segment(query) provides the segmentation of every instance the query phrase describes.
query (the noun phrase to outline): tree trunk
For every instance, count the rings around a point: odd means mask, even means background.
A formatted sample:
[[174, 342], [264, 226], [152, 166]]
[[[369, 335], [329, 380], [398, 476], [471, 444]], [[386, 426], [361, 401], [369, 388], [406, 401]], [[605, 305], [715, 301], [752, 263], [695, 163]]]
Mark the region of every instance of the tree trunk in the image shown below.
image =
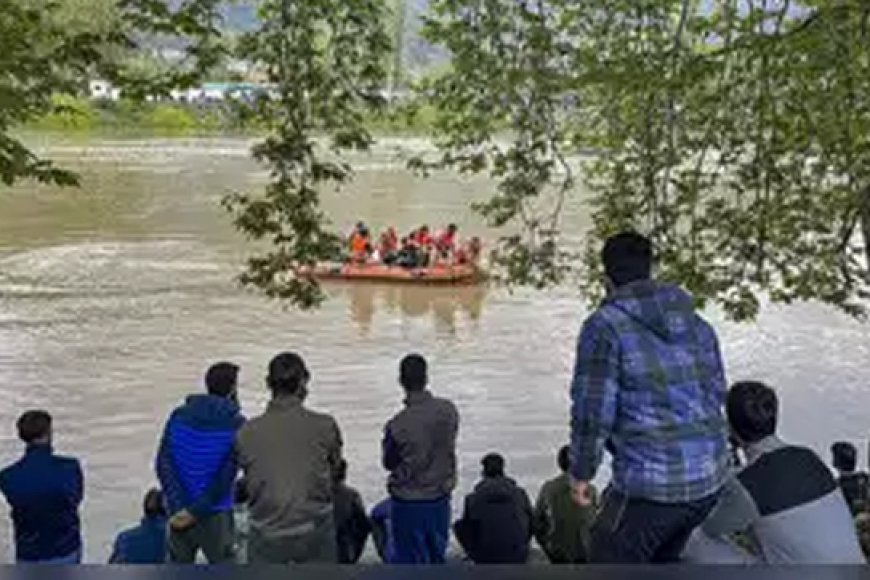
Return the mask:
[[861, 221], [862, 234], [864, 243], [866, 260], [865, 269], [865, 274], [868, 280], [870, 280], [870, 186], [866, 186], [862, 192]]

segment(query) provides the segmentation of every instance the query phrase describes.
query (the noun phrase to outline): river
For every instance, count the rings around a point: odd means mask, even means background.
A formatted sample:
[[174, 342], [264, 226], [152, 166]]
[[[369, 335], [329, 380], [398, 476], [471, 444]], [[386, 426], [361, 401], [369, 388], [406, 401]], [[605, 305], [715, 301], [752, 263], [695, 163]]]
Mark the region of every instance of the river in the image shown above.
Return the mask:
[[[154, 482], [152, 461], [165, 416], [187, 393], [200, 391], [205, 366], [223, 358], [242, 365], [240, 396], [247, 415], [259, 414], [268, 399], [263, 377], [268, 359], [280, 350], [293, 349], [305, 355], [313, 374], [310, 405], [335, 415], [343, 432], [351, 482], [370, 504], [384, 495], [384, 475], [378, 462], [382, 425], [402, 404], [396, 380], [398, 359], [409, 350], [422, 351], [431, 361], [433, 390], [456, 401], [462, 413], [460, 494], [469, 491], [478, 476], [480, 456], [494, 449], [506, 454], [509, 472], [533, 494], [555, 470], [554, 452], [567, 436], [568, 385], [576, 333], [586, 309], [577, 292], [569, 288], [540, 293], [486, 288], [451, 289], [340, 285], [328, 286], [329, 300], [315, 313], [293, 312], [237, 286], [233, 278], [250, 247], [233, 230], [218, 202], [226, 192], [260, 185], [266, 175], [247, 158], [248, 143], [240, 140], [106, 140], [85, 142], [45, 139], [34, 143], [56, 159], [83, 172], [81, 190], [61, 190], [28, 184], [0, 191], [0, 461], [6, 463], [21, 454], [13, 422], [26, 408], [43, 407], [54, 413], [57, 450], [81, 457], [86, 471], [86, 498], [83, 515], [87, 562], [106, 561], [114, 533], [138, 520], [142, 493]], [[716, 311], [706, 313], [721, 334], [730, 379], [757, 378], [773, 383], [782, 395], [783, 434], [825, 453], [834, 438], [853, 440], [865, 454], [870, 426], [870, 328], [820, 305], [766, 306], [756, 324], [727, 324]], [[404, 230], [424, 221], [434, 225], [456, 220], [464, 231], [487, 232], [468, 208], [468, 201], [486, 196], [492, 185], [447, 174], [421, 179], [405, 171], [402, 152], [420, 143], [391, 141], [360, 160], [357, 181], [341, 193], [326, 192], [324, 204], [338, 225], [348, 227], [361, 217], [376, 227], [391, 222]], [[567, 230], [582, 231], [586, 209], [578, 202], [569, 207]], [[0, 544], [11, 559], [10, 530], [0, 523]]]

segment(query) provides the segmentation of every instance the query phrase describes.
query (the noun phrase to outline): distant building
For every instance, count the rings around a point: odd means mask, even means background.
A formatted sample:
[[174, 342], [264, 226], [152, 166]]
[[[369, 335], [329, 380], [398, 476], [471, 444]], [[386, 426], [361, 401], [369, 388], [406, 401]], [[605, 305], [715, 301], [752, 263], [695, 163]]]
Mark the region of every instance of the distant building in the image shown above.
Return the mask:
[[89, 95], [92, 100], [102, 100], [117, 101], [121, 95], [121, 91], [113, 86], [110, 82], [103, 80], [93, 80], [89, 82]]

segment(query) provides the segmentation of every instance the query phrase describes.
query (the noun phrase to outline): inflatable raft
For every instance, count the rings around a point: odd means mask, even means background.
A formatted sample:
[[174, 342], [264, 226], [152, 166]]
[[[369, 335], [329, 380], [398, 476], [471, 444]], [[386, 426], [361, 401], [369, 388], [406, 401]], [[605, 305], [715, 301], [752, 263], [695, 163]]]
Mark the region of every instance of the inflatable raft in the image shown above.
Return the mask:
[[430, 267], [410, 269], [397, 266], [389, 266], [381, 264], [330, 264], [318, 266], [310, 272], [313, 277], [323, 280], [337, 280], [394, 283], [449, 285], [475, 284], [483, 281], [484, 277], [480, 269], [471, 265], [438, 265]]

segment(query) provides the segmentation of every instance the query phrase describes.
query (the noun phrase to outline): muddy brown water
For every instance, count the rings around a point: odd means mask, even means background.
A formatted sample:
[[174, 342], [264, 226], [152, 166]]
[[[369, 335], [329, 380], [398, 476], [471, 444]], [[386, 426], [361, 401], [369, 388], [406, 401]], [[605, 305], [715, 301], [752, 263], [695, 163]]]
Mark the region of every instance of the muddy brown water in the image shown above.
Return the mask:
[[[258, 414], [268, 399], [263, 380], [266, 361], [280, 349], [298, 350], [307, 358], [313, 374], [310, 404], [335, 415], [342, 428], [351, 481], [371, 504], [384, 494], [384, 474], [379, 465], [379, 444], [384, 422], [402, 405], [395, 370], [401, 354], [416, 349], [431, 358], [433, 390], [454, 399], [462, 412], [460, 495], [474, 487], [482, 454], [495, 449], [507, 455], [509, 472], [534, 495], [542, 481], [554, 474], [554, 452], [567, 436], [568, 384], [577, 329], [585, 311], [581, 298], [570, 287], [542, 293], [485, 288], [444, 288], [338, 284], [329, 286], [330, 299], [317, 313], [295, 313], [239, 288], [232, 279], [249, 247], [231, 228], [218, 200], [230, 190], [257, 187], [265, 176], [247, 157], [249, 143], [239, 140], [103, 140], [83, 142], [43, 137], [33, 142], [59, 160], [82, 171], [84, 187], [76, 192], [26, 185], [0, 191], [0, 455], [4, 464], [20, 454], [13, 421], [24, 408], [45, 407], [55, 415], [57, 449], [81, 457], [86, 471], [86, 498], [83, 515], [87, 562], [106, 561], [114, 533], [138, 520], [142, 491], [154, 482], [152, 465], [158, 437], [167, 413], [188, 393], [200, 390], [203, 368], [217, 359], [231, 359], [242, 366], [241, 396], [246, 415]], [[760, 378], [777, 386], [783, 398], [783, 433], [824, 453], [835, 438], [858, 442], [865, 462], [870, 424], [870, 329], [817, 304], [767, 308], [755, 325], [726, 324], [717, 312], [707, 313], [720, 332], [731, 379]], [[360, 160], [356, 182], [342, 193], [326, 192], [324, 203], [338, 225], [348, 227], [361, 216], [377, 227], [390, 222], [405, 230], [422, 221], [435, 225], [454, 220], [466, 231], [487, 234], [467, 205], [492, 190], [487, 180], [462, 180], [444, 173], [424, 181], [404, 170], [403, 155], [422, 146], [421, 142], [392, 140]], [[570, 205], [565, 229], [580, 232], [586, 222], [583, 204]], [[0, 523], [0, 546], [11, 559], [9, 520]]]

